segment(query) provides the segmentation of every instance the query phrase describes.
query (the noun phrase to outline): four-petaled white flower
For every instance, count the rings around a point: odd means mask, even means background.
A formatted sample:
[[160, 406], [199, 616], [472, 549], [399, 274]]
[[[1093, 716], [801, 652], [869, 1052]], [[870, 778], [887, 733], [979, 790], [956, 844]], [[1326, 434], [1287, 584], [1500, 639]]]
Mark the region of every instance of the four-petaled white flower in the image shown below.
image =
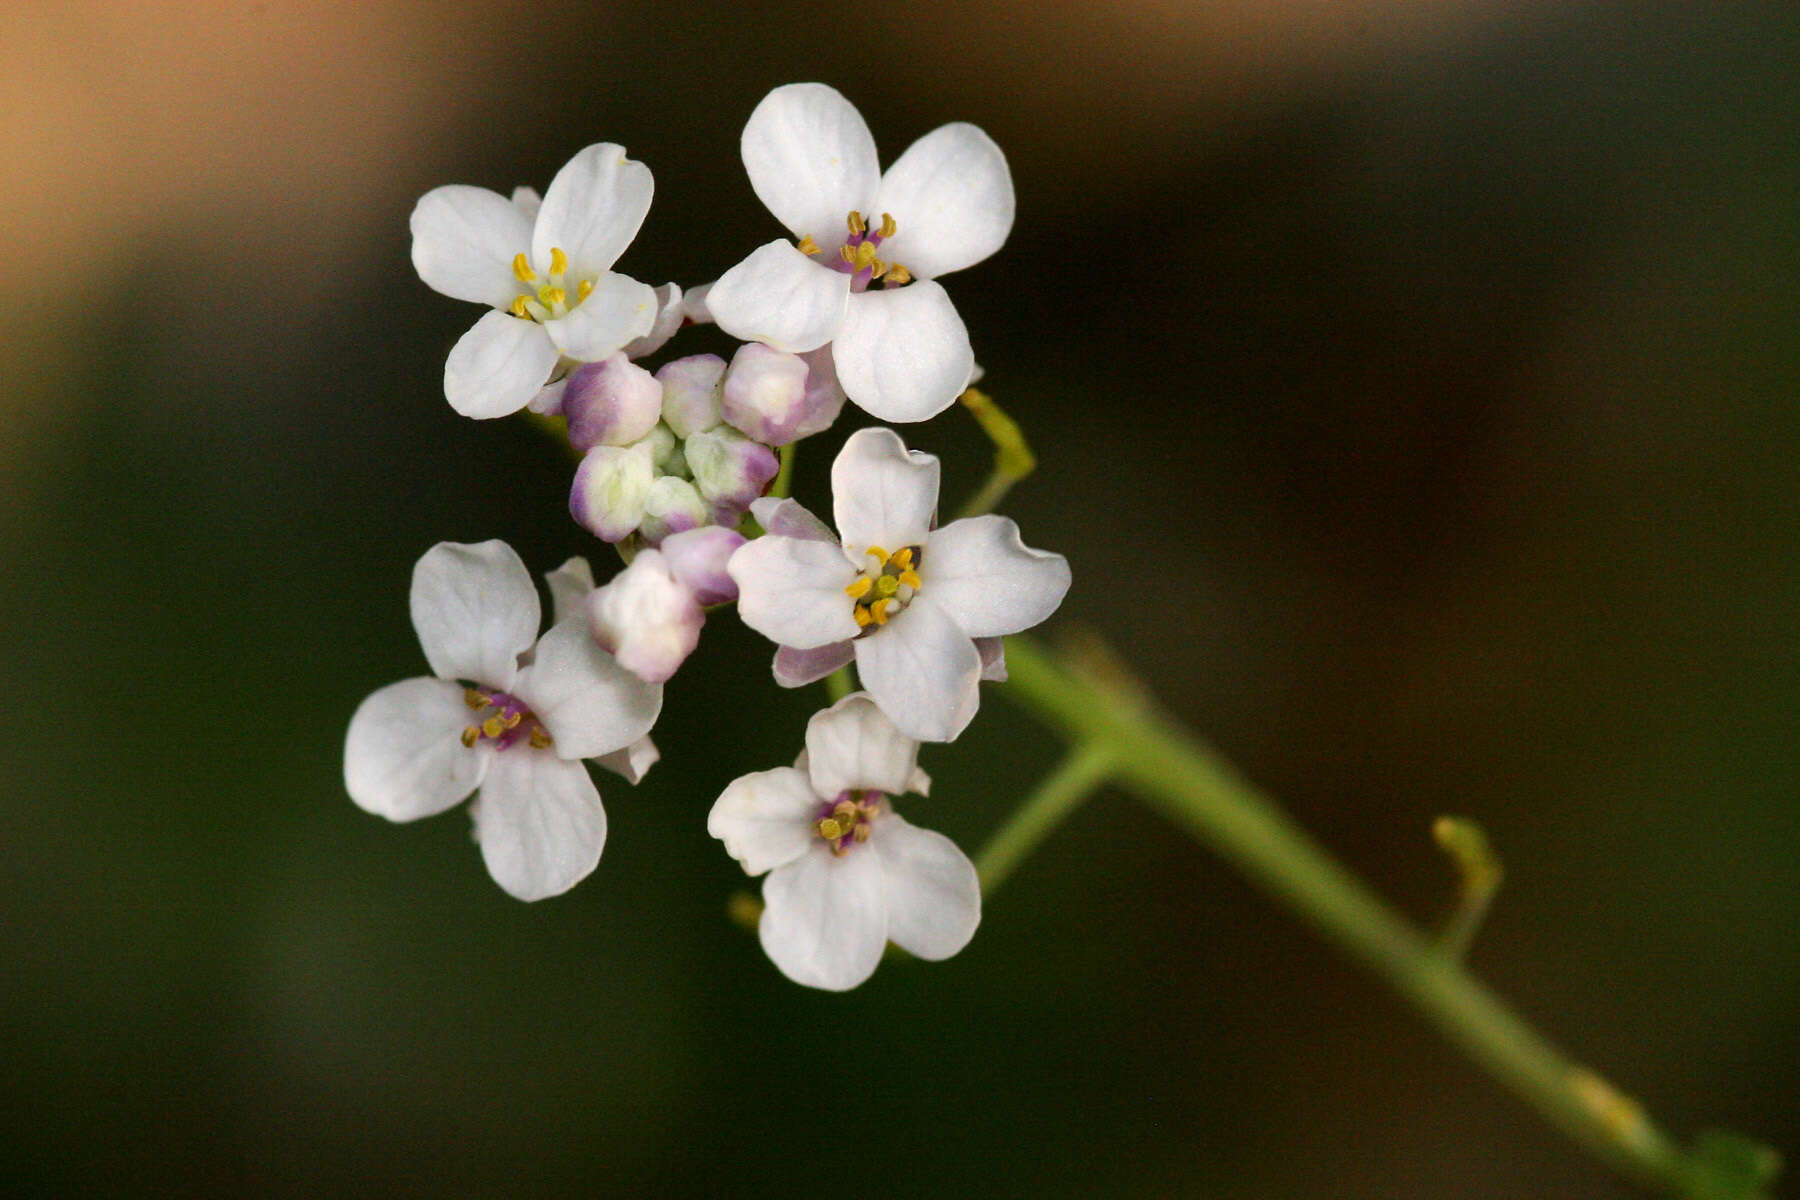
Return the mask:
[[606, 815], [582, 759], [615, 755], [620, 770], [637, 774], [656, 753], [645, 737], [660, 712], [663, 690], [626, 672], [597, 646], [580, 616], [556, 624], [534, 643], [540, 619], [540, 601], [525, 566], [505, 542], [441, 543], [423, 555], [414, 570], [410, 603], [413, 622], [434, 676], [409, 679], [380, 689], [365, 699], [352, 718], [345, 745], [345, 782], [350, 795], [363, 809], [398, 822], [435, 815], [480, 789], [473, 811], [477, 839], [490, 874], [503, 889], [524, 901], [563, 893], [595, 869], [606, 835]]
[[616, 144], [602, 143], [583, 148], [556, 176], [542, 200], [523, 188], [510, 199], [483, 188], [460, 185], [438, 187], [421, 198], [411, 215], [412, 260], [421, 278], [441, 294], [493, 307], [452, 349], [445, 368], [445, 391], [450, 404], [462, 415], [487, 419], [515, 413], [534, 399], [563, 358], [579, 363], [603, 359], [652, 332], [663, 306], [653, 288], [610, 270], [639, 230], [650, 205], [653, 187], [650, 171]]
[[901, 731], [921, 741], [949, 741], [962, 732], [976, 711], [984, 656], [975, 641], [1020, 632], [1044, 620], [1058, 607], [1071, 581], [1064, 556], [1026, 548], [1013, 521], [992, 514], [963, 519], [933, 531], [940, 467], [934, 455], [910, 452], [892, 430], [876, 428], [853, 433], [834, 462], [831, 474], [838, 537], [793, 500], [760, 499], [751, 509], [768, 533], [736, 551], [728, 567], [739, 588], [739, 614], [746, 624], [778, 643], [775, 678], [788, 687], [818, 678], [854, 659], [862, 684]]
[[865, 693], [855, 693], [810, 719], [799, 765], [744, 775], [725, 789], [708, 816], [708, 830], [752, 876], [768, 872], [758, 936], [770, 958], [785, 975], [803, 985], [839, 991], [856, 987], [872, 975], [889, 940], [917, 957], [936, 961], [954, 955], [969, 942], [980, 920], [980, 892], [975, 868], [946, 836], [911, 825], [894, 811], [892, 797], [904, 792], [926, 793], [930, 782], [916, 767], [917, 742], [900, 733]]
[[722, 276], [704, 295], [704, 304], [721, 328], [738, 338], [798, 354], [831, 343], [838, 379], [851, 400], [883, 421], [922, 421], [947, 407], [967, 384], [975, 365], [967, 330], [936, 277], [977, 264], [1000, 248], [1014, 223], [1014, 191], [1003, 153], [983, 131], [967, 123], [947, 124], [920, 138], [882, 174], [870, 130], [852, 104], [826, 84], [779, 86], [758, 105], [741, 136], [742, 156], [756, 195], [799, 242], [770, 241]]

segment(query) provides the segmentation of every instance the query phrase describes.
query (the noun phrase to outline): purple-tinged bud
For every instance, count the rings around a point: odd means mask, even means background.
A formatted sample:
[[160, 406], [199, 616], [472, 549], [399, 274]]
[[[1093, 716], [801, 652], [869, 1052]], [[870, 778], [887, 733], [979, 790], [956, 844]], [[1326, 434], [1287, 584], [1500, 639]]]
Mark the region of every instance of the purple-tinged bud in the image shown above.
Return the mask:
[[590, 595], [586, 609], [593, 638], [624, 667], [647, 683], [662, 683], [672, 676], [697, 644], [704, 615], [690, 592], [670, 574], [662, 555], [655, 549], [642, 550], [625, 570]]
[[751, 342], [740, 346], [725, 377], [722, 396], [724, 420], [748, 436], [769, 446], [781, 446], [795, 439], [795, 432], [806, 414], [804, 407], [808, 367], [799, 356], [774, 349], [761, 343]]
[[563, 411], [568, 420], [568, 434], [571, 444], [583, 452], [599, 445], [628, 446], [643, 439], [657, 425], [662, 409], [662, 388], [649, 372], [629, 362], [621, 351], [600, 362], [584, 364], [570, 373], [563, 395]]
[[693, 529], [710, 522], [712, 518], [712, 509], [690, 482], [671, 476], [664, 476], [655, 480], [645, 501], [643, 517], [639, 525], [639, 530], [647, 544], [656, 545], [669, 535]]
[[837, 418], [847, 399], [837, 377], [831, 343], [800, 356], [808, 368], [802, 417], [793, 434], [794, 441], [829, 429]]
[[640, 443], [649, 446], [653, 465], [660, 474], [685, 474], [684, 464], [680, 454], [680, 441], [669, 427], [660, 421]]
[[704, 354], [677, 359], [664, 364], [656, 373], [656, 378], [663, 386], [662, 417], [678, 437], [684, 438], [694, 433], [712, 428], [721, 422], [721, 393], [726, 364], [718, 355]]
[[684, 448], [686, 462], [701, 495], [712, 504], [741, 512], [762, 493], [778, 472], [779, 462], [774, 452], [766, 445], [749, 439], [728, 426], [716, 430], [694, 434], [687, 439]]
[[707, 606], [736, 601], [738, 593], [737, 585], [727, 571], [727, 564], [733, 553], [747, 541], [734, 530], [712, 525], [670, 535], [661, 542], [660, 550], [671, 574], [692, 593], [697, 603]]
[[570, 511], [575, 521], [606, 542], [620, 542], [635, 530], [644, 519], [646, 503], [652, 490], [654, 475], [649, 445], [641, 444], [626, 448], [599, 445], [586, 453], [576, 472], [571, 492]]

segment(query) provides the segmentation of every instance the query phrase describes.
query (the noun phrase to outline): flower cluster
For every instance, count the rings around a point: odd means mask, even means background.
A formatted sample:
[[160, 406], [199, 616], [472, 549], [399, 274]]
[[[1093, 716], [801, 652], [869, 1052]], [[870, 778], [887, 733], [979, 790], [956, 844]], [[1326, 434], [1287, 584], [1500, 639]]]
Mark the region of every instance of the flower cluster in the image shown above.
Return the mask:
[[[773, 680], [794, 689], [834, 676], [840, 701], [811, 717], [797, 764], [740, 776], [714, 802], [706, 826], [750, 875], [766, 875], [759, 938], [774, 964], [798, 983], [845, 990], [869, 978], [889, 941], [923, 959], [945, 959], [969, 943], [981, 914], [976, 870], [951, 840], [903, 820], [895, 803], [930, 788], [916, 761], [921, 743], [956, 740], [975, 717], [982, 680], [1005, 680], [1003, 637], [1040, 623], [1058, 608], [1071, 580], [1064, 557], [1027, 547], [1013, 521], [986, 513], [939, 523], [939, 462], [881, 426], [850, 433], [831, 465], [831, 527], [786, 495], [784, 466], [800, 440], [830, 431], [848, 401], [885, 422], [920, 422], [948, 408], [976, 374], [968, 333], [938, 279], [999, 250], [1013, 224], [1013, 184], [1000, 149], [974, 125], [948, 124], [919, 139], [883, 173], [863, 118], [838, 92], [819, 83], [779, 87], [757, 106], [742, 134], [742, 158], [757, 196], [793, 237], [764, 244], [707, 286], [654, 288], [611, 270], [636, 236], [653, 198], [651, 172], [611, 142], [587, 146], [558, 173], [543, 197], [451, 185], [423, 196], [412, 216], [413, 264], [434, 290], [490, 308], [448, 354], [444, 394], [459, 414], [488, 419], [527, 409], [557, 423], [578, 459], [569, 504], [576, 523], [618, 550], [626, 565], [600, 587], [580, 557], [546, 575], [555, 621], [539, 638], [540, 600], [523, 562], [502, 542], [432, 547], [414, 568], [411, 615], [432, 674], [379, 689], [355, 711], [345, 745], [345, 786], [361, 808], [399, 822], [436, 814], [471, 795], [476, 839], [491, 876], [510, 894], [529, 901], [562, 893], [595, 869], [607, 833], [605, 810], [583, 760], [594, 760], [636, 783], [659, 754], [649, 739], [667, 683], [697, 646], [708, 610], [734, 605], [743, 624], [774, 642]], [[712, 323], [739, 343], [729, 358], [697, 353], [643, 366], [686, 326]]]

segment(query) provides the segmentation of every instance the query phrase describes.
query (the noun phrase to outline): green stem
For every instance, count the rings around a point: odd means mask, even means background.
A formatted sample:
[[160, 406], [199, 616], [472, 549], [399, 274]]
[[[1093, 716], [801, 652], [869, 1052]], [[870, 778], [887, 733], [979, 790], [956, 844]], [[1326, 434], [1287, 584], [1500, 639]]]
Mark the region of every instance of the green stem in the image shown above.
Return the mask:
[[824, 681], [831, 703], [836, 704], [855, 690], [851, 666], [847, 665], [829, 674]]
[[1029, 639], [1014, 636], [1007, 642], [1009, 693], [1063, 732], [1082, 754], [1108, 754], [1111, 778], [1235, 864], [1262, 887], [1387, 982], [1450, 1039], [1541, 1115], [1606, 1162], [1648, 1186], [1681, 1196], [1700, 1195], [1702, 1169], [1652, 1124], [1635, 1103], [1555, 1048], [1433, 941], [1340, 865], [1272, 802], [1228, 766], [1213, 750], [1154, 710], [1130, 678], [1059, 663]]
[[790, 442], [779, 448], [779, 464], [778, 473], [768, 494], [778, 499], [790, 497], [791, 481], [796, 454], [796, 443]]
[[1013, 868], [1097, 788], [1103, 784], [1114, 768], [1112, 750], [1097, 744], [1078, 744], [1055, 770], [991, 838], [977, 857], [976, 864], [983, 895], [991, 894], [1009, 876]]

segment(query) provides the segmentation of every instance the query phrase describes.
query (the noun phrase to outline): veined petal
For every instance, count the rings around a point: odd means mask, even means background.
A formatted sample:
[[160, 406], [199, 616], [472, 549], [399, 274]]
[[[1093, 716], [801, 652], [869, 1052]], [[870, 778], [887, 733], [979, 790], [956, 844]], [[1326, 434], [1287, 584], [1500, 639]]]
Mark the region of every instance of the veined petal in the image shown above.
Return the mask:
[[844, 318], [846, 298], [850, 295], [850, 276], [812, 259], [784, 239], [765, 244], [720, 277], [707, 293], [706, 302], [715, 324], [739, 340], [763, 342], [779, 350], [796, 353], [813, 350], [834, 338]]
[[975, 365], [967, 330], [941, 285], [926, 279], [895, 289], [870, 290], [850, 297], [833, 345], [834, 360], [842, 389], [860, 408], [882, 420], [906, 422], [924, 421], [949, 406], [965, 387]]
[[453, 347], [446, 362], [444, 381], [446, 398], [458, 413], [472, 418], [485, 419], [507, 416], [525, 407], [541, 391], [560, 354], [544, 327], [498, 310], [485, 314]]
[[805, 736], [812, 789], [821, 797], [835, 797], [847, 789], [874, 789], [891, 795], [905, 793], [917, 763], [918, 743], [900, 732], [866, 692], [856, 692], [810, 718]]
[[804, 650], [786, 646], [779, 647], [773, 661], [773, 674], [778, 685], [787, 688], [795, 688], [814, 683], [853, 661], [854, 656], [853, 641], [842, 641]]
[[707, 833], [723, 842], [727, 851], [753, 877], [790, 862], [804, 854], [815, 840], [811, 825], [821, 798], [813, 793], [803, 772], [786, 767], [748, 774], [733, 781], [718, 798], [708, 816]]
[[636, 785], [654, 764], [660, 760], [660, 752], [650, 737], [646, 736], [635, 741], [630, 745], [614, 752], [600, 756], [594, 760], [600, 766], [619, 775], [631, 784]]
[[1070, 586], [1070, 567], [1062, 555], [1025, 547], [1016, 524], [1009, 518], [989, 514], [955, 521], [933, 532], [920, 572], [934, 602], [946, 610], [969, 637], [982, 638], [1019, 632], [1040, 623], [1055, 611]]
[[739, 589], [738, 613], [746, 625], [782, 645], [809, 649], [853, 638], [859, 631], [853, 615], [854, 603], [844, 590], [857, 574], [836, 544], [767, 535], [740, 547], [727, 566]]
[[755, 108], [741, 136], [741, 154], [754, 191], [773, 215], [797, 237], [815, 235], [822, 246], [830, 235], [839, 237], [849, 211], [870, 212], [881, 182], [875, 143], [864, 121], [854, 106], [833, 88], [815, 82], [776, 87]]
[[539, 640], [533, 662], [520, 673], [513, 692], [532, 709], [554, 740], [555, 754], [565, 759], [597, 757], [633, 743], [648, 734], [661, 710], [663, 687], [643, 682], [617, 663], [595, 643], [583, 618], [556, 625]]
[[629, 159], [623, 147], [607, 142], [584, 147], [559, 171], [544, 196], [532, 236], [530, 258], [540, 272], [548, 269], [553, 247], [565, 252], [575, 276], [581, 277], [609, 270], [637, 234], [652, 202], [653, 184], [651, 173], [646, 165]]
[[904, 547], [924, 545], [928, 540], [939, 493], [940, 468], [936, 457], [918, 452], [909, 453], [899, 436], [887, 428], [870, 428], [857, 431], [848, 438], [833, 463], [831, 474], [835, 519], [841, 540], [853, 559], [866, 566], [859, 557], [871, 544], [892, 553]]
[[581, 762], [565, 761], [552, 753], [519, 746], [495, 754], [473, 810], [476, 836], [490, 875], [505, 891], [521, 900], [534, 901], [563, 893], [594, 871], [604, 845], [608, 825], [599, 795]]
[[968, 858], [947, 836], [911, 825], [896, 814], [883, 815], [869, 846], [877, 851], [885, 875], [889, 939], [913, 955], [926, 960], [942, 960], [959, 952], [971, 939], [980, 921], [981, 900], [977, 872]]
[[586, 597], [596, 587], [591, 567], [585, 558], [576, 555], [545, 576], [552, 600], [552, 623], [558, 624], [571, 619], [579, 619], [585, 616]]
[[798, 502], [788, 498], [762, 497], [752, 502], [750, 507], [753, 517], [769, 533], [777, 536], [837, 544], [837, 538], [822, 521]]
[[410, 598], [411, 618], [432, 671], [441, 679], [459, 679], [504, 690], [514, 681], [519, 656], [531, 648], [540, 620], [540, 602], [530, 576], [519, 556], [504, 541], [490, 540], [479, 544], [439, 543], [422, 556], [413, 570]]
[[868, 979], [880, 961], [888, 937], [884, 874], [878, 856], [856, 849], [838, 858], [821, 845], [770, 873], [763, 887], [765, 910], [759, 924], [760, 941], [772, 961], [787, 977], [803, 985], [838, 991], [851, 989]]
[[466, 749], [460, 741], [460, 729], [468, 723], [469, 712], [457, 683], [421, 676], [384, 687], [364, 699], [354, 714], [346, 737], [344, 769], [346, 787], [352, 799], [365, 810], [393, 821], [408, 821], [440, 813], [462, 800], [480, 784], [491, 751], [484, 746]]
[[873, 634], [854, 642], [859, 679], [899, 730], [920, 741], [947, 742], [955, 739], [972, 719], [979, 702], [980, 657], [972, 641], [942, 609], [933, 604], [928, 591], [920, 591], [906, 609]]
[[882, 244], [883, 257], [903, 264], [916, 278], [927, 279], [974, 265], [998, 250], [1012, 229], [1015, 207], [1014, 189], [1004, 155], [991, 138], [973, 124], [955, 123], [942, 126], [914, 142], [883, 176], [877, 211], [893, 214], [898, 232]]
[[546, 321], [542, 327], [563, 355], [580, 362], [592, 362], [607, 358], [633, 340], [648, 334], [656, 320], [658, 309], [655, 291], [647, 285], [620, 274], [605, 271], [595, 279], [593, 291], [562, 318]]
[[486, 189], [461, 184], [435, 188], [420, 199], [411, 215], [412, 261], [422, 280], [443, 295], [505, 309], [520, 288], [511, 268], [514, 257], [529, 245], [532, 223], [512, 201]]

